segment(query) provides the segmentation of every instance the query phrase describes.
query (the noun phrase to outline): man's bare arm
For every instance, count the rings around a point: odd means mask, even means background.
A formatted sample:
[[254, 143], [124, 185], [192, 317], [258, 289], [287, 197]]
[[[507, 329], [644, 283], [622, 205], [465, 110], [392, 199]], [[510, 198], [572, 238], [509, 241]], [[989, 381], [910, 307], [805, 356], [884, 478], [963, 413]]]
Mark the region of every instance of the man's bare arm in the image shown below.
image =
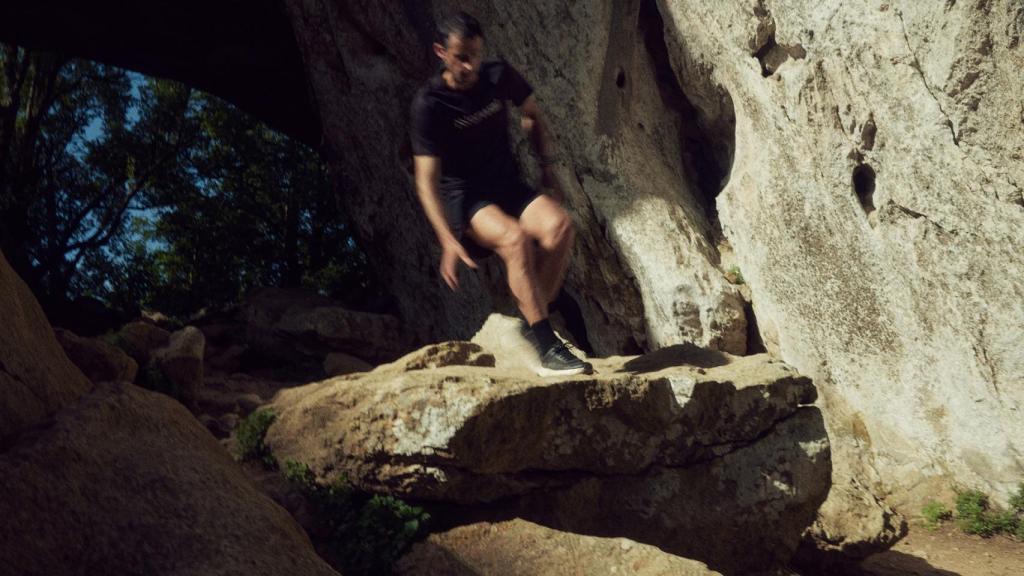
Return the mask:
[[548, 125], [534, 96], [530, 95], [520, 106], [521, 118], [521, 126], [526, 133], [535, 152], [540, 159], [549, 159], [553, 157], [554, 152]]
[[538, 158], [542, 171], [542, 185], [553, 190], [555, 198], [560, 201], [563, 199], [563, 192], [553, 169], [553, 165], [555, 161], [555, 154], [552, 134], [540, 108], [532, 94], [520, 106], [522, 128], [526, 133], [533, 149]]
[[440, 185], [441, 167], [440, 158], [433, 156], [427, 156], [415, 155], [414, 160], [414, 165], [417, 194], [428, 220], [434, 230], [439, 242], [443, 247], [446, 243], [458, 242], [454, 236], [445, 217], [440, 195]]
[[415, 178], [418, 198], [442, 248], [440, 275], [452, 290], [458, 289], [457, 265], [460, 260], [473, 269], [477, 267], [457, 238], [453, 234], [445, 216], [444, 209], [440, 195], [440, 185], [441, 164], [439, 157], [414, 155]]

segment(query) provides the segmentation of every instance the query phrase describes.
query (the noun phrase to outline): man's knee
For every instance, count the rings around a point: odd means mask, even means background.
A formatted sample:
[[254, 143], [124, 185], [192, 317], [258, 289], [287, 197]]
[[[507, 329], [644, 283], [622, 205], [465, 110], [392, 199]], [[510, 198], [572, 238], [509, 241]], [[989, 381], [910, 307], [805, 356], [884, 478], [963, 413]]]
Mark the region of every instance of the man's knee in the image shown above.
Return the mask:
[[510, 225], [497, 240], [494, 250], [500, 256], [505, 259], [522, 257], [529, 244], [529, 238], [522, 228], [517, 225]]
[[538, 240], [542, 247], [546, 249], [554, 249], [570, 245], [574, 239], [575, 235], [575, 228], [571, 220], [566, 213], [560, 212], [558, 216], [552, 218], [543, 229], [541, 236]]

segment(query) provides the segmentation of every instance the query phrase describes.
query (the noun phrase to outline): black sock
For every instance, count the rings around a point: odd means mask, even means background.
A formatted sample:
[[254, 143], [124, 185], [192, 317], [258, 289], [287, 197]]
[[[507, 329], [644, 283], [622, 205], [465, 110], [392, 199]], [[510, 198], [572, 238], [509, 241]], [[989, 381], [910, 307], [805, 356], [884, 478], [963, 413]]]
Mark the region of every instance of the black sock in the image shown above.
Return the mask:
[[546, 318], [530, 326], [536, 339], [540, 351], [545, 352], [558, 341], [549, 322]]

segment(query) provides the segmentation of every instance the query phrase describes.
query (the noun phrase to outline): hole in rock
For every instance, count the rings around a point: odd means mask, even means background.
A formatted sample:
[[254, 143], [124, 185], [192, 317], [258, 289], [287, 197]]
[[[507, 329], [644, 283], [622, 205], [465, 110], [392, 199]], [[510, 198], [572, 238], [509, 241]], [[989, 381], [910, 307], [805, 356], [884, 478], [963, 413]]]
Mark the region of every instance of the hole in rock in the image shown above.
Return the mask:
[[875, 181], [876, 175], [874, 170], [868, 164], [860, 164], [854, 170], [852, 176], [852, 184], [856, 195], [860, 203], [866, 214], [870, 214], [876, 209], [873, 200], [873, 196], [875, 189]]
[[626, 77], [625, 72], [621, 67], [617, 70], [615, 82], [618, 88], [624, 88], [626, 81]]
[[778, 44], [775, 38], [774, 32], [772, 32], [763, 46], [754, 53], [754, 57], [757, 58], [761, 66], [763, 77], [768, 77], [775, 73], [784, 62], [791, 59], [797, 60], [806, 58], [806, 49], [799, 43], [790, 45]]

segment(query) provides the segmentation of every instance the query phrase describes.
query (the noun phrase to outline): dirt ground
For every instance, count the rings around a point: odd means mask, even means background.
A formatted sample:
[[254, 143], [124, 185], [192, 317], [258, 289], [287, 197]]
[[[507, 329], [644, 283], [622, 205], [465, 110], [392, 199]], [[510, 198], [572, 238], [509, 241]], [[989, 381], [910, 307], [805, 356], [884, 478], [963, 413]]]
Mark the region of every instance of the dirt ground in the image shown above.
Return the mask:
[[911, 525], [909, 534], [888, 551], [868, 558], [860, 565], [864, 576], [902, 576], [907, 575], [930, 576], [1024, 576], [1024, 543], [1002, 536], [986, 538], [962, 534], [952, 523], [947, 523], [932, 532], [919, 525]]

